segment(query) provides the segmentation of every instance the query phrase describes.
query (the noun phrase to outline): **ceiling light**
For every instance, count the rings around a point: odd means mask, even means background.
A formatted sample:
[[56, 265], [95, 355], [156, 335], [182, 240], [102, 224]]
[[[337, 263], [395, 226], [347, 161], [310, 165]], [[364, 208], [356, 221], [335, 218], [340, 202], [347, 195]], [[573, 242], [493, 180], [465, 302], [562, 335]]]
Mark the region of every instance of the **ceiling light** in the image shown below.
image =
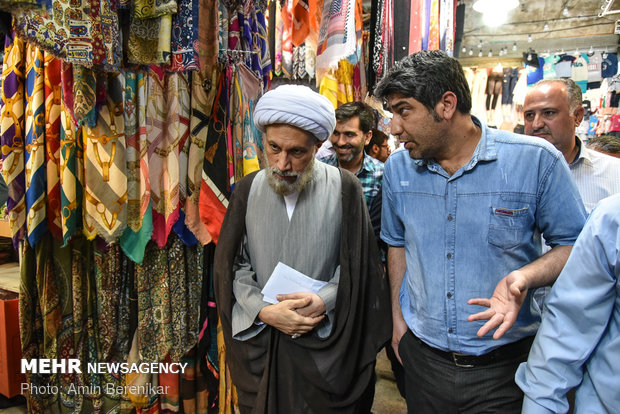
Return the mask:
[[473, 50], [474, 49], [470, 48], [468, 54], [470, 56], [474, 55], [473, 54]]
[[481, 49], [478, 54], [478, 57], [482, 57], [482, 54], [483, 56]]
[[569, 15], [569, 11], [567, 5], [565, 5], [563, 9], [562, 13], [564, 17], [568, 17]]
[[513, 51], [517, 51], [517, 44], [518, 43], [514, 42], [512, 48]]
[[532, 43], [533, 39], [532, 40], [532, 36], [530, 33], [528, 36], [528, 43]]
[[543, 29], [545, 31], [549, 31], [549, 26], [548, 22], [545, 22]]
[[488, 57], [492, 57], [493, 55], [493, 54], [492, 50], [489, 50]]
[[467, 52], [467, 48], [464, 46], [463, 45], [462, 52], [462, 53], [466, 53]]
[[519, 0], [504, 0], [500, 1], [494, 0], [476, 0], [473, 5], [474, 10], [482, 14], [484, 23], [488, 26], [495, 27], [501, 25], [506, 21], [508, 12], [519, 6]]
[[483, 45], [481, 40], [479, 40], [478, 47], [480, 49], [481, 49]]

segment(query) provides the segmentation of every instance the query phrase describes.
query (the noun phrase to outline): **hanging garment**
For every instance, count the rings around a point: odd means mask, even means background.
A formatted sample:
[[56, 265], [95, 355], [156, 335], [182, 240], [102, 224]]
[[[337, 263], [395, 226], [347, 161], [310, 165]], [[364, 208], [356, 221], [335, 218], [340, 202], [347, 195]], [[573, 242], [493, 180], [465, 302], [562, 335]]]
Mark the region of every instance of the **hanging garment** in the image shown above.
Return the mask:
[[345, 58], [355, 53], [356, 49], [357, 41], [355, 33], [356, 25], [355, 18], [356, 2], [361, 0], [325, 0], [323, 7], [323, 17], [319, 34], [316, 65], [317, 67], [317, 80], [321, 78], [328, 69], [336, 67], [341, 59]]
[[209, 244], [211, 237], [205, 225], [201, 220], [198, 206], [200, 193], [209, 119], [216, 94], [218, 90], [219, 78], [219, 71], [215, 66], [212, 70], [196, 72], [192, 78], [192, 91], [190, 129], [190, 145], [188, 157], [187, 189], [188, 195], [185, 205], [186, 225], [203, 245]]
[[253, 120], [253, 115], [255, 106], [262, 93], [260, 81], [245, 67], [241, 66], [239, 72], [241, 84], [240, 85], [243, 103], [240, 115], [242, 118], [242, 135], [243, 139], [242, 144], [243, 148], [242, 152], [243, 162], [243, 177], [253, 172], [260, 169], [259, 155], [259, 149], [262, 150], [262, 133], [255, 128]]
[[26, 127], [25, 164], [26, 206], [26, 224], [28, 235], [28, 240], [31, 246], [35, 246], [47, 230], [46, 196], [47, 190], [45, 160], [45, 88], [43, 51], [29, 42], [26, 51], [26, 114], [25, 123]]
[[199, 10], [200, 14], [198, 22], [198, 32], [199, 46], [198, 50], [200, 66], [199, 67], [204, 70], [205, 68], [212, 67], [216, 64], [218, 53], [218, 33], [219, 25], [217, 4], [216, 0], [199, 0]]
[[410, 54], [422, 50], [422, 14], [421, 12], [422, 8], [423, 0], [410, 0], [410, 9], [409, 13], [410, 17], [409, 45], [408, 50]]
[[169, 234], [179, 215], [179, 147], [178, 74], [173, 73], [166, 76], [160, 67], [151, 66], [149, 72], [147, 114], [147, 134], [153, 221], [153, 238], [162, 249], [165, 245]]
[[172, 330], [171, 299], [168, 288], [169, 278], [169, 271], [167, 255], [167, 251], [173, 244], [176, 236], [172, 235], [165, 249], [159, 249], [155, 243], [149, 243], [143, 264], [136, 267], [135, 281], [136, 285], [138, 302], [138, 319], [137, 338], [139, 355], [144, 362], [158, 362], [164, 359], [172, 347]]
[[406, 56], [410, 53], [409, 50], [410, 32], [413, 28], [414, 23], [411, 19], [411, 0], [402, 0], [394, 3], [394, 26], [398, 28], [398, 30], [394, 31], [393, 39], [394, 45], [394, 59], [399, 60]]
[[62, 239], [61, 201], [60, 196], [60, 153], [61, 101], [62, 97], [61, 86], [61, 60], [55, 58], [49, 54], [44, 54], [45, 99], [45, 134], [46, 156], [47, 203], [46, 207], [47, 215], [47, 226], [51, 234], [57, 239]]
[[47, 52], [68, 62], [88, 66], [100, 66], [107, 71], [116, 71], [120, 70], [122, 51], [119, 32], [118, 9], [118, 2], [111, 0], [73, 0], [69, 2], [62, 0], [52, 0], [50, 9], [54, 12], [49, 14], [41, 9], [32, 9], [24, 11], [15, 15], [18, 30], [29, 40], [38, 45]]
[[109, 243], [114, 242], [124, 231], [127, 221], [127, 197], [126, 146], [122, 92], [125, 82], [124, 76], [120, 74], [110, 73], [107, 78], [107, 99], [100, 109], [98, 115], [96, 127], [85, 126], [85, 151], [84, 174], [85, 178], [84, 201], [84, 228], [88, 233], [90, 239], [97, 233]]
[[283, 24], [282, 31], [282, 62], [281, 60], [283, 74], [286, 78], [291, 79], [293, 75], [293, 52], [292, 31], [293, 29], [291, 12], [288, 7], [283, 7], [281, 10], [281, 15]]
[[73, 65], [72, 69], [73, 79], [73, 114], [78, 125], [86, 124], [91, 127], [95, 127], [97, 120], [97, 112], [95, 106], [97, 99], [96, 93], [97, 87], [97, 78], [94, 70], [81, 65]]
[[428, 50], [440, 50], [440, 30], [439, 23], [440, 17], [439, 4], [439, 0], [431, 0], [430, 7], [429, 33], [428, 36]]
[[25, 46], [23, 41], [13, 33], [12, 36], [5, 36], [5, 43], [1, 93], [2, 103], [2, 117], [0, 121], [0, 142], [2, 158], [2, 174], [8, 190], [7, 209], [14, 248], [26, 237], [26, 215], [24, 145], [25, 138], [24, 87], [25, 64], [24, 60]]
[[148, 165], [146, 131], [146, 91], [147, 79], [143, 70], [135, 72], [125, 71], [125, 83], [123, 104], [125, 133], [127, 146], [126, 153], [127, 175], [127, 225], [133, 232], [138, 232], [142, 226], [144, 216], [150, 200], [150, 187]]
[[201, 185], [199, 200], [200, 217], [207, 228], [214, 242], [217, 243], [221, 226], [230, 194], [228, 168], [227, 129], [229, 114], [227, 113], [229, 105], [229, 72], [222, 76], [221, 75], [217, 87], [217, 92], [211, 115], [209, 119], [203, 166], [203, 178]]
[[[179, 0], [178, 11], [173, 17], [172, 21], [171, 58], [171, 62], [170, 71], [186, 71], [199, 69], [199, 52], [197, 48], [199, 44], [199, 24], [200, 20], [199, 11], [199, 6], [200, 0]], [[211, 23], [216, 23], [212, 20]]]
[[299, 46], [303, 44], [310, 31], [309, 0], [293, 0], [292, 9], [292, 42], [294, 46]]
[[282, 11], [281, 2], [277, 1], [275, 4], [276, 12], [275, 10], [274, 41], [274, 76], [280, 76], [283, 74], [282, 70], [283, 48], [282, 50], [284, 31], [284, 21], [282, 15]]
[[136, 0], [130, 22], [130, 31], [128, 43], [128, 58], [131, 63], [143, 64], [147, 65], [152, 64], [168, 64], [170, 59], [171, 47], [172, 14], [177, 12], [178, 6], [176, 0]]
[[439, 27], [440, 49], [446, 52], [448, 55], [453, 56], [454, 52], [454, 0], [440, 0], [439, 11]]

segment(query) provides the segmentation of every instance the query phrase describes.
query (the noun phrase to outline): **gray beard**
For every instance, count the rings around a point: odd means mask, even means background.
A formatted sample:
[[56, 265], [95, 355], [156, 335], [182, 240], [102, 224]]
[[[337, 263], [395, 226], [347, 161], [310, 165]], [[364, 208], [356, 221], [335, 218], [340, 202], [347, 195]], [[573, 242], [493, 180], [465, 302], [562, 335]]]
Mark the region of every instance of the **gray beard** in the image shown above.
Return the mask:
[[[312, 158], [304, 170], [298, 173], [296, 172], [284, 172], [274, 167], [270, 166], [267, 157], [263, 151], [263, 161], [266, 166], [265, 170], [269, 185], [278, 195], [287, 195], [296, 191], [300, 193], [312, 179], [314, 163], [315, 161], [314, 154], [316, 150], [313, 150]], [[293, 176], [298, 178], [292, 183], [276, 178], [274, 173], [284, 176]]]

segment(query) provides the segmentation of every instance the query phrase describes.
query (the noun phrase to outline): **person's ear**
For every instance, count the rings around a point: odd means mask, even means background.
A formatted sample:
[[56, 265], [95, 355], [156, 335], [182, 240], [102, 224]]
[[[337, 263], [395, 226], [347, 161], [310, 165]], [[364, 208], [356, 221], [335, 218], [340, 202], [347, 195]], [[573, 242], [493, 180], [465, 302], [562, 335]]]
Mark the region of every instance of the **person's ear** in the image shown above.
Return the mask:
[[573, 114], [575, 118], [575, 126], [578, 127], [581, 123], [584, 117], [585, 113], [585, 108], [582, 106], [577, 107], [573, 113]]
[[457, 109], [458, 101], [456, 96], [452, 91], [448, 91], [444, 93], [435, 107], [435, 109], [440, 118], [448, 120], [452, 118], [455, 113]]

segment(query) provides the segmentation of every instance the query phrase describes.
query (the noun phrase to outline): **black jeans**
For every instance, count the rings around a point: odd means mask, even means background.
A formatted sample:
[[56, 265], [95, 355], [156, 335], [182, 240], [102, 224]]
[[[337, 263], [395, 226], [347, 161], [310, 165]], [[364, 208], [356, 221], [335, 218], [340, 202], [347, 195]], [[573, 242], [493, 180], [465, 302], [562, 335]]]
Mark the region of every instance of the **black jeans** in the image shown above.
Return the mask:
[[443, 358], [427, 348], [421, 341], [408, 331], [400, 341], [399, 352], [404, 364], [406, 379], [406, 399], [409, 413], [434, 414], [439, 413], [443, 414], [462, 413], [481, 414], [486, 413], [517, 414], [521, 412], [523, 393], [513, 380], [518, 364], [527, 360], [529, 351], [510, 359], [470, 368], [456, 366], [453, 362]]

